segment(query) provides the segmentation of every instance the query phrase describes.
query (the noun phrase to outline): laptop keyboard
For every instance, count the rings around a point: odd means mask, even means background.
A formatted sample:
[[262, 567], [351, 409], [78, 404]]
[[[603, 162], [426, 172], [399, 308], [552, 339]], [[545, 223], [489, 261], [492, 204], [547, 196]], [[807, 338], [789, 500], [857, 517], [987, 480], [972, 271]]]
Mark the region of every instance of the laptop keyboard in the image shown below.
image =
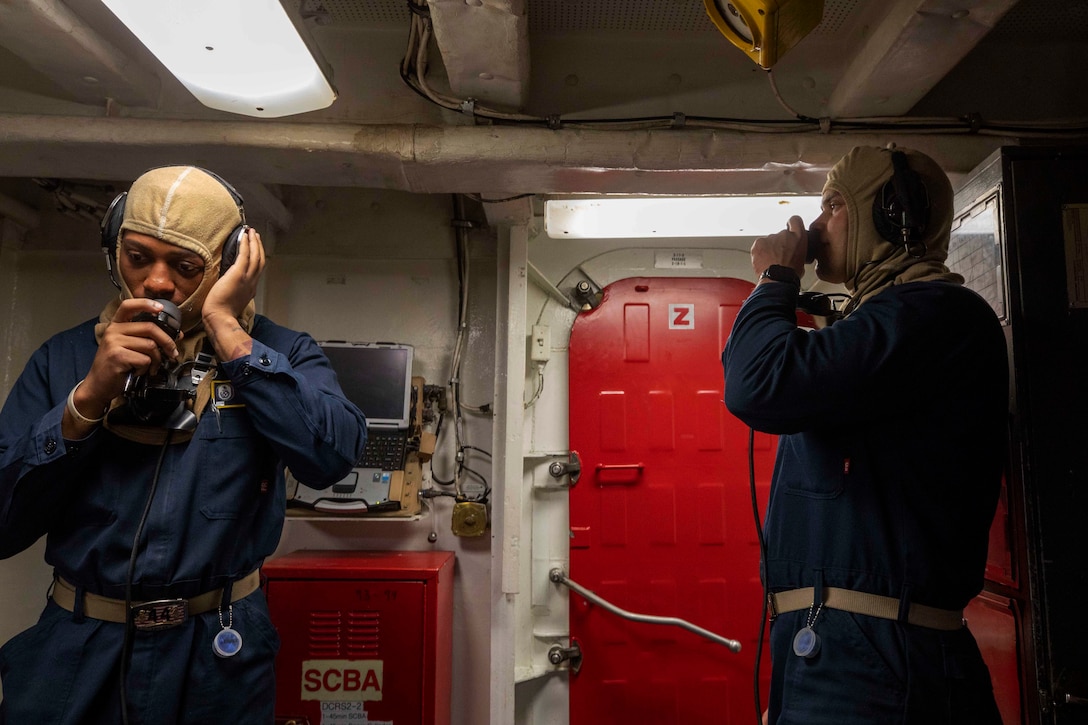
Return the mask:
[[406, 431], [369, 429], [363, 456], [357, 465], [362, 468], [373, 468], [388, 471], [395, 471], [403, 469], [406, 446]]

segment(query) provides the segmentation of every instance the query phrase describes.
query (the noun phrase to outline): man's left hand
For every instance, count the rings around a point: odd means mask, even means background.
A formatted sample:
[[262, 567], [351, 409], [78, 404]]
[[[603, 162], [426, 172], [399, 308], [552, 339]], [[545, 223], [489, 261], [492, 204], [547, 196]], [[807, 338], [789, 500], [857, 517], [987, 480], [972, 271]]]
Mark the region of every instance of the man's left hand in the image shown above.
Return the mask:
[[256, 294], [258, 282], [266, 262], [264, 248], [259, 234], [253, 228], [247, 228], [240, 239], [238, 253], [235, 261], [227, 271], [220, 276], [207, 295], [202, 310], [202, 314], [205, 320], [216, 315], [223, 314], [231, 318], [239, 317]]
[[248, 227], [240, 240], [238, 254], [234, 263], [211, 288], [203, 304], [202, 317], [205, 328], [221, 361], [232, 360], [250, 353], [252, 347], [252, 339], [246, 331], [239, 326], [238, 319], [255, 296], [259, 279], [265, 266], [265, 254], [259, 233]]

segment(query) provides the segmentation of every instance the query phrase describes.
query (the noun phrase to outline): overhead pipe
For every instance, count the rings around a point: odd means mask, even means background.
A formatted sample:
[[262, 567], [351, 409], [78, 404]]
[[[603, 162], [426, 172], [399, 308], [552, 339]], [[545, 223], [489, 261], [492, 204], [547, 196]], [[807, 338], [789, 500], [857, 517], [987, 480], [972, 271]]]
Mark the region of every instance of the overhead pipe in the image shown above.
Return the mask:
[[135, 178], [157, 159], [172, 158], [229, 171], [232, 182], [397, 189], [419, 193], [476, 193], [481, 189], [536, 193], [767, 193], [771, 192], [820, 193], [828, 168], [853, 146], [879, 144], [889, 140], [928, 153], [951, 174], [967, 173], [999, 146], [1016, 143], [1005, 137], [901, 133], [887, 134], [780, 135], [691, 128], [626, 130], [547, 128], [514, 125], [448, 126], [176, 120], [9, 114], [0, 114], [0, 176], [82, 178], [113, 180]]

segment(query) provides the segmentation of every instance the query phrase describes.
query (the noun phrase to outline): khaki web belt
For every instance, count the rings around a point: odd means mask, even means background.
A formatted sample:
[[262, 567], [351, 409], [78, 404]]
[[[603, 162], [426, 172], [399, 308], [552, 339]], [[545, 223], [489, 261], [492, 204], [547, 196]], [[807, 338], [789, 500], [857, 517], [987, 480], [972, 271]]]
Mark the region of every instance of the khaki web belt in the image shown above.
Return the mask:
[[[156, 630], [170, 628], [184, 623], [189, 617], [211, 611], [221, 606], [223, 589], [216, 589], [189, 599], [163, 599], [131, 604], [131, 621], [137, 630]], [[130, 621], [124, 600], [110, 598], [91, 593], [84, 593], [82, 610], [84, 615], [90, 618], [117, 623]], [[76, 602], [76, 587], [60, 576], [55, 578], [52, 597], [57, 604], [68, 611], [74, 611]], [[253, 593], [260, 585], [259, 570], [255, 570], [232, 585], [231, 604]]]
[[[892, 620], [899, 620], [900, 601], [894, 598], [839, 588], [825, 588], [823, 607]], [[963, 610], [948, 610], [912, 603], [908, 610], [907, 620], [909, 624], [945, 631], [953, 631], [964, 627]], [[808, 608], [814, 604], [814, 587], [807, 587], [767, 595], [772, 616]]]

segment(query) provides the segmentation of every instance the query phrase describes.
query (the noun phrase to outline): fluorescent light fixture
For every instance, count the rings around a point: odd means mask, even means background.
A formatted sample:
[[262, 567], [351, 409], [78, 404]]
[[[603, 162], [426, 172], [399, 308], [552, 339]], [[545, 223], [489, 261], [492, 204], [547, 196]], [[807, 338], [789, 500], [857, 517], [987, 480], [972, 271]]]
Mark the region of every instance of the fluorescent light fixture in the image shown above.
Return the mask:
[[102, 0], [105, 4], [202, 104], [211, 108], [249, 116], [270, 118], [291, 115], [328, 107], [336, 98], [336, 94], [279, 0]]
[[820, 196], [789, 196], [670, 197], [549, 200], [545, 203], [545, 231], [549, 237], [557, 239], [596, 239], [664, 237], [705, 237], [762, 236], [785, 228], [790, 216], [799, 215], [807, 225], [820, 214]]

